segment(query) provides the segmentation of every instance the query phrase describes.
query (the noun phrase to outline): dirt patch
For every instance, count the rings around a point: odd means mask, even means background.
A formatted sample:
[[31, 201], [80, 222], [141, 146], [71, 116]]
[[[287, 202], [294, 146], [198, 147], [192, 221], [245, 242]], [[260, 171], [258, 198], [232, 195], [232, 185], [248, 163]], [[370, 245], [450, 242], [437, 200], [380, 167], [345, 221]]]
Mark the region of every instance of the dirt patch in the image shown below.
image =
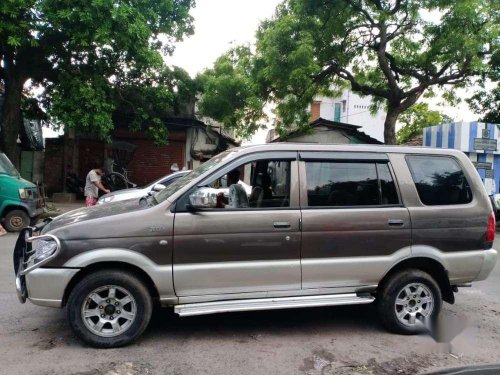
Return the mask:
[[79, 372], [70, 374], [71, 375], [146, 375], [154, 373], [150, 364], [138, 363], [129, 362], [119, 363], [111, 362], [106, 364], [99, 368], [83, 372]]
[[306, 374], [311, 375], [345, 375], [349, 374], [362, 375], [374, 375], [397, 374], [406, 375], [415, 374], [422, 371], [430, 366], [430, 357], [415, 355], [410, 358], [400, 357], [387, 361], [379, 362], [374, 357], [363, 363], [341, 359], [336, 359], [333, 354], [324, 350], [315, 350], [310, 357], [305, 358], [300, 370]]
[[50, 350], [57, 346], [57, 339], [55, 338], [51, 338], [49, 339], [45, 339], [37, 342], [32, 345], [35, 348], [39, 350], [45, 351], [46, 350]]

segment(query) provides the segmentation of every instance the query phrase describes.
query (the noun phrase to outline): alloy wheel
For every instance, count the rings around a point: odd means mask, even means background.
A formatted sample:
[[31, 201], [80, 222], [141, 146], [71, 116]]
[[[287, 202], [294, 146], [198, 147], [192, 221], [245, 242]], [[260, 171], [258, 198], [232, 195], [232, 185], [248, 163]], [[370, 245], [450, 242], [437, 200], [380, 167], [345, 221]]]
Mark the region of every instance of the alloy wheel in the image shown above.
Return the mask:
[[81, 313], [82, 319], [86, 327], [93, 333], [101, 337], [114, 337], [120, 335], [129, 329], [137, 317], [137, 305], [135, 300], [130, 292], [124, 288], [114, 285], [108, 285], [96, 289], [89, 293], [85, 299], [82, 306]]

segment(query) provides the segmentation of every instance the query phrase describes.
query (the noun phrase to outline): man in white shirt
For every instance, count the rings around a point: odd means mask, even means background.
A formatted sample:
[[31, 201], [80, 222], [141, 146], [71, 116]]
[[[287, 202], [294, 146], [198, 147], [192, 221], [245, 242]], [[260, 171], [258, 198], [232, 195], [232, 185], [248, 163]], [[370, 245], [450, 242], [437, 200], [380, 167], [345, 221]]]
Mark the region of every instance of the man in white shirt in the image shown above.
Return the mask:
[[112, 192], [107, 189], [102, 185], [101, 180], [101, 176], [103, 172], [102, 168], [95, 168], [88, 173], [86, 177], [86, 181], [84, 190], [84, 194], [86, 199], [86, 207], [94, 206], [97, 202], [99, 189], [107, 193]]
[[248, 197], [246, 192], [244, 188], [238, 183], [240, 178], [240, 172], [237, 168], [227, 174], [227, 182], [229, 189], [228, 198], [224, 197], [223, 193], [219, 193], [217, 197], [218, 202], [217, 206], [224, 208], [245, 208], [249, 206], [248, 201]]

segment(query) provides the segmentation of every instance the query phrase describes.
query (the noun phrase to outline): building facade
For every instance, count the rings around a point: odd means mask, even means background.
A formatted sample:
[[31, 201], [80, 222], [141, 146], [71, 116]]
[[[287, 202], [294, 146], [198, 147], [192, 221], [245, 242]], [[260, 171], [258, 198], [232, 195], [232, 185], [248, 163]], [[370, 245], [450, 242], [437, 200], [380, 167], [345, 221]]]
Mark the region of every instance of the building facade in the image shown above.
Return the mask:
[[460, 150], [467, 154], [476, 167], [488, 193], [491, 195], [499, 193], [500, 185], [500, 151], [498, 148], [498, 141], [500, 138], [500, 125], [477, 122], [460, 122], [456, 123], [446, 124], [425, 128], [423, 136], [423, 143], [424, 147], [452, 148]]
[[311, 105], [311, 121], [321, 118], [332, 121], [350, 124], [360, 126], [359, 130], [376, 139], [382, 142], [384, 141], [384, 124], [386, 116], [386, 112], [381, 110], [374, 114], [370, 113], [371, 97], [367, 96], [362, 97], [355, 93], [349, 90], [344, 90], [340, 96], [334, 98], [321, 96], [316, 97]]

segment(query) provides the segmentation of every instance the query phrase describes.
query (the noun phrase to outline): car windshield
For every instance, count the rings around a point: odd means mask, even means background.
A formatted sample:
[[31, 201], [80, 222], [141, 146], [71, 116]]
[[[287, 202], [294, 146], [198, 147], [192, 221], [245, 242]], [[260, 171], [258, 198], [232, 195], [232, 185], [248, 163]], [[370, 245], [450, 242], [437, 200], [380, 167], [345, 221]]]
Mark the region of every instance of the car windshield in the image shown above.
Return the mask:
[[177, 191], [187, 185], [196, 178], [208, 171], [214, 168], [227, 159], [234, 151], [227, 151], [217, 155], [198, 167], [188, 174], [180, 178], [159, 192], [154, 196], [156, 203], [160, 203], [164, 201]]
[[5, 154], [1, 153], [0, 154], [0, 174], [6, 174], [6, 175], [18, 177], [19, 175], [18, 171], [16, 169], [12, 164]]

